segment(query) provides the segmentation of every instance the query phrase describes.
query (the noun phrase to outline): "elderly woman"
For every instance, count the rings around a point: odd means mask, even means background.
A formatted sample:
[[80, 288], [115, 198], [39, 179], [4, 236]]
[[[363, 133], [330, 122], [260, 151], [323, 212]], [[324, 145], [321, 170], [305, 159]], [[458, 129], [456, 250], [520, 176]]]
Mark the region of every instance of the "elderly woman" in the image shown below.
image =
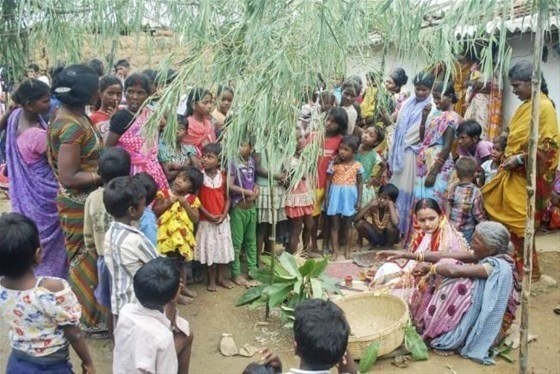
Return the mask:
[[[492, 364], [493, 360], [488, 354], [490, 348], [502, 339], [513, 321], [518, 304], [520, 289], [513, 259], [508, 255], [510, 240], [509, 231], [500, 223], [487, 221], [478, 225], [473, 236], [472, 251], [448, 252], [426, 252], [415, 270], [416, 275], [424, 275], [411, 303], [411, 312], [415, 326], [424, 339], [434, 348], [440, 351], [457, 351], [463, 356], [485, 364]], [[381, 251], [379, 256], [391, 259], [414, 259], [415, 255], [407, 252], [393, 251]]]
[[[515, 258], [519, 275], [523, 270], [523, 247], [525, 232], [525, 223], [527, 214], [526, 205], [529, 198], [527, 190], [528, 181], [526, 173], [527, 151], [531, 123], [532, 91], [531, 81], [533, 69], [532, 63], [525, 61], [521, 61], [514, 64], [509, 71], [509, 78], [514, 92], [522, 102], [514, 114], [510, 122], [508, 138], [502, 165], [493, 180], [487, 184], [481, 189], [484, 200], [484, 206], [490, 219], [504, 224], [508, 229], [511, 235], [511, 239], [515, 247]], [[548, 90], [543, 77], [541, 91], [535, 99], [539, 101], [539, 121], [537, 145], [537, 155], [535, 228], [539, 227], [547, 202], [551, 194], [551, 189], [558, 163], [558, 152], [559, 134], [557, 116], [553, 103], [548, 97]], [[533, 280], [537, 280], [541, 277], [537, 254], [533, 251]]]
[[82, 65], [73, 65], [64, 69], [58, 76], [52, 91], [61, 104], [47, 130], [48, 146], [47, 150], [49, 161], [59, 184], [57, 202], [60, 221], [65, 238], [66, 250], [69, 263], [69, 281], [82, 307], [81, 326], [86, 332], [98, 332], [107, 330], [100, 307], [95, 298], [93, 292], [97, 285], [96, 253], [87, 250], [84, 243], [83, 229], [84, 225], [84, 206], [88, 195], [102, 183], [100, 176], [97, 174], [98, 162], [103, 143], [101, 137], [86, 115], [86, 106], [94, 104], [99, 97], [98, 76], [92, 69]]

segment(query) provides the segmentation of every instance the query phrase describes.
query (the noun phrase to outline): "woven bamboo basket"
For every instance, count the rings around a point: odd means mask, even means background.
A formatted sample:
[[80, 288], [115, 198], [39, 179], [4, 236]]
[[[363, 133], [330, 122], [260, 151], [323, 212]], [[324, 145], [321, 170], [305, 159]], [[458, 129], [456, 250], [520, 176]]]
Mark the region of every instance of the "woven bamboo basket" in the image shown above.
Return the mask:
[[402, 345], [404, 338], [404, 332], [409, 320], [409, 312], [407, 304], [401, 299], [390, 294], [376, 295], [370, 292], [345, 297], [336, 301], [344, 312], [351, 329], [351, 333], [349, 339], [348, 348], [354, 359], [360, 359], [364, 352], [371, 343], [375, 341], [380, 341], [378, 356], [382, 356], [390, 353]]

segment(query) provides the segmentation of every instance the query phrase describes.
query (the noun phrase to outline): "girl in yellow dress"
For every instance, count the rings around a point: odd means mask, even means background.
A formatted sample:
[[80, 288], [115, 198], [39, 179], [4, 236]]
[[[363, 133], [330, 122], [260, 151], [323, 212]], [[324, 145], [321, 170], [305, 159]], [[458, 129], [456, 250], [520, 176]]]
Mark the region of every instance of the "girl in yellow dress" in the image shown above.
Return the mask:
[[181, 277], [181, 296], [178, 301], [182, 304], [189, 304], [196, 295], [194, 291], [188, 290], [186, 286], [186, 262], [193, 260], [195, 244], [195, 224], [198, 223], [200, 202], [196, 194], [203, 181], [203, 174], [195, 167], [189, 166], [178, 173], [170, 189], [158, 191], [154, 204], [153, 209], [158, 219], [158, 227], [157, 248], [159, 253], [167, 257], [175, 258], [178, 260]]

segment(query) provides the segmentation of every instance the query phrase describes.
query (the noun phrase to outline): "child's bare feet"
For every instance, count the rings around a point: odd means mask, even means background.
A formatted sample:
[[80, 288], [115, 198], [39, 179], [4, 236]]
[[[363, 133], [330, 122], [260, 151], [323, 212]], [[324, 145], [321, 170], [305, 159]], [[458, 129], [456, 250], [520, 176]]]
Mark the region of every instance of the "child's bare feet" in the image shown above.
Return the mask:
[[194, 300], [193, 298], [181, 295], [179, 295], [177, 299], [177, 303], [181, 305], [187, 305], [192, 304]]
[[234, 284], [228, 280], [222, 279], [218, 280], [217, 281], [217, 285], [221, 287], [226, 289], [230, 289], [234, 288]]
[[195, 298], [197, 295], [198, 294], [194, 291], [187, 288], [186, 286], [182, 285], [181, 288], [181, 295], [191, 298]]
[[236, 276], [238, 277], [233, 278], [233, 283], [234, 283], [239, 286], [245, 287], [247, 285], [247, 281], [242, 275]]
[[208, 284], [207, 289], [208, 292], [217, 292], [217, 287], [215, 283], [213, 284]]

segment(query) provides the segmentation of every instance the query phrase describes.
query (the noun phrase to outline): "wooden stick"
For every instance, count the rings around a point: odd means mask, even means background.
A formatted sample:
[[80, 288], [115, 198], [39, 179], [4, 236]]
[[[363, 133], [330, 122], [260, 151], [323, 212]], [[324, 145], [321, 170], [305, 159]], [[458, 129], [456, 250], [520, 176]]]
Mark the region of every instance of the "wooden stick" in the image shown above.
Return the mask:
[[528, 347], [530, 294], [532, 273], [532, 254], [534, 249], [535, 217], [536, 191], [537, 145], [539, 129], [539, 99], [542, 75], [541, 70], [541, 65], [544, 37], [544, 29], [543, 25], [544, 17], [544, 13], [548, 11], [548, 7], [542, 5], [537, 2], [538, 10], [538, 16], [535, 34], [534, 53], [532, 83], [531, 115], [531, 125], [528, 144], [528, 154], [526, 166], [527, 180], [527, 190], [528, 194], [526, 223], [523, 253], [523, 273], [521, 303], [520, 341], [519, 362], [519, 373], [524, 374], [528, 373]]

